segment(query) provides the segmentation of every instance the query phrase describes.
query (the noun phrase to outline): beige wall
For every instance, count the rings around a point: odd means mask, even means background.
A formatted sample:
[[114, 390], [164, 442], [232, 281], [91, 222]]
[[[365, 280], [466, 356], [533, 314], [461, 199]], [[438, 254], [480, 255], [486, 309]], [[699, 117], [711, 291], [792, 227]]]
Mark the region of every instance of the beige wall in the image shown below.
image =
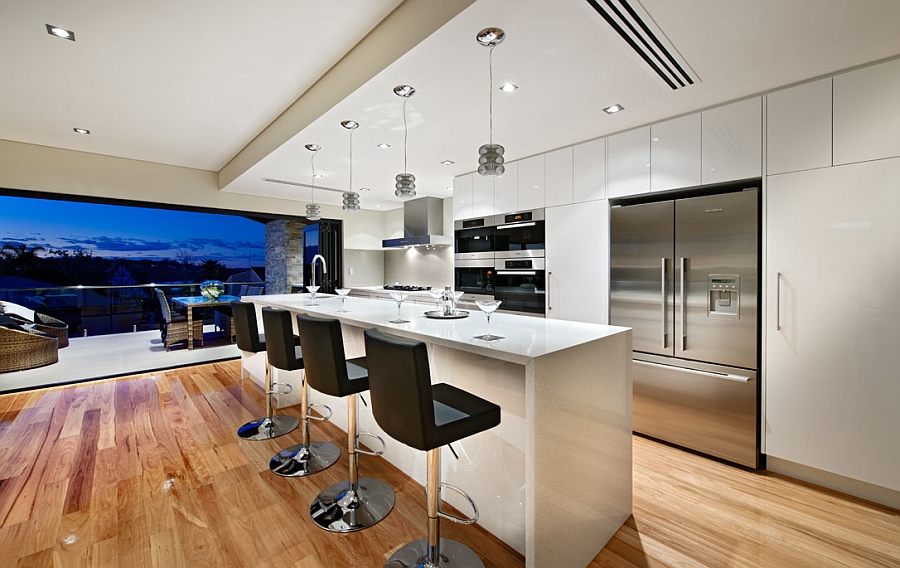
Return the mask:
[[345, 249], [343, 262], [344, 268], [344, 287], [374, 286], [381, 285], [385, 282], [384, 273], [384, 266], [385, 256], [382, 250], [367, 250]]

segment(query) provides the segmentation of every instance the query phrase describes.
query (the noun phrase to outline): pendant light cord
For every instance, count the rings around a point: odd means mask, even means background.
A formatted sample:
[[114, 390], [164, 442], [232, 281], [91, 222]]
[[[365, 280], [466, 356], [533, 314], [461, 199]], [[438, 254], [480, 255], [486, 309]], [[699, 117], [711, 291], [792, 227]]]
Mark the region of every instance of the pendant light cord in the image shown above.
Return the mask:
[[407, 162], [407, 149], [408, 131], [406, 111], [406, 104], [409, 98], [403, 98], [403, 105], [402, 109], [404, 122], [404, 173], [408, 173]]
[[315, 172], [314, 159], [317, 153], [317, 151], [312, 152], [311, 161], [312, 176], [311, 181], [311, 198], [312, 204], [315, 204], [314, 189], [315, 191]]
[[492, 132], [493, 128], [492, 106], [493, 92], [492, 58], [493, 51], [495, 46], [491, 45], [489, 52], [489, 140], [490, 144], [493, 144]]
[[352, 175], [352, 168], [353, 164], [352, 155], [352, 138], [355, 128], [350, 130], [349, 147], [349, 186], [348, 191], [353, 192]]

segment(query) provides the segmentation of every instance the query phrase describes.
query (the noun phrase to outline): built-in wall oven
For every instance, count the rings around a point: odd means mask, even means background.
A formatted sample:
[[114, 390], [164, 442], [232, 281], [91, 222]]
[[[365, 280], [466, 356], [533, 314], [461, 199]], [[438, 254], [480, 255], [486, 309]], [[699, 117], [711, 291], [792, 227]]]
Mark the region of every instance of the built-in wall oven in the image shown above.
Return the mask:
[[454, 244], [455, 260], [494, 260], [494, 236], [495, 216], [455, 221], [454, 225], [455, 231], [454, 235], [455, 239]]
[[464, 293], [461, 299], [465, 301], [472, 301], [486, 299], [493, 299], [495, 291], [495, 280], [494, 259], [473, 259], [471, 260], [456, 260], [454, 270], [454, 289]]
[[545, 242], [544, 209], [505, 214], [495, 215], [494, 240], [493, 244], [496, 260], [536, 257], [544, 257]]
[[545, 260], [542, 256], [533, 258], [496, 260], [497, 267], [494, 282], [494, 298], [502, 302], [499, 309], [503, 311], [532, 315], [544, 316], [546, 301], [545, 270]]

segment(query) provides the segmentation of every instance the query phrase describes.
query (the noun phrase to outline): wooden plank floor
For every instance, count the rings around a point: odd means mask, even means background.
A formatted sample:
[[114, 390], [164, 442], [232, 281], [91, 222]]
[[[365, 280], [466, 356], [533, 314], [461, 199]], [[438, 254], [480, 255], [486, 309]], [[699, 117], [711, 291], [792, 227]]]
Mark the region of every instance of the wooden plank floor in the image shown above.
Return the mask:
[[[423, 488], [380, 458], [360, 456], [361, 474], [386, 480], [397, 491], [397, 507], [385, 520], [367, 531], [342, 536], [322, 531], [308, 519], [308, 503], [322, 489], [347, 476], [346, 454], [331, 469], [305, 479], [283, 479], [268, 472], [267, 461], [276, 450], [299, 441], [297, 432], [272, 441], [247, 443], [234, 436], [237, 426], [262, 413], [262, 392], [249, 380], [241, 392], [238, 361], [231, 361], [82, 385], [0, 396], [0, 568], [54, 566], [198, 566], [241, 567], [278, 565], [308, 567], [380, 566], [398, 546], [425, 535]], [[635, 437], [634, 515], [590, 566], [656, 567], [660, 566], [900, 566], [900, 516], [898, 512], [772, 474], [747, 472]], [[523, 566], [522, 557], [478, 527], [443, 523], [444, 535], [468, 543], [491, 567]], [[345, 445], [344, 433], [332, 424], [313, 424], [313, 438]]]

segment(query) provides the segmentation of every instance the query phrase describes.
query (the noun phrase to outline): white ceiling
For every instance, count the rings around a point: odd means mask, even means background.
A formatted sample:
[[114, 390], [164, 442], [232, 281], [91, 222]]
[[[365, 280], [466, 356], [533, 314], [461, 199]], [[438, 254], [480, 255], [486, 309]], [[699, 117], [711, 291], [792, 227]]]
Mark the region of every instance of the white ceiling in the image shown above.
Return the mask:
[[[393, 195], [394, 176], [403, 170], [403, 125], [400, 99], [391, 92], [395, 85], [408, 82], [418, 90], [408, 103], [409, 131], [408, 170], [416, 175], [419, 195], [451, 196], [452, 177], [476, 169], [478, 147], [488, 141], [488, 51], [473, 39], [481, 27], [500, 26], [508, 38], [494, 50], [494, 140], [505, 145], [509, 161], [899, 54], [900, 1], [888, 0], [636, 0], [629, 2], [661, 31], [702, 82], [673, 92], [636, 56], [585, 0], [479, 0], [271, 153], [245, 170], [222, 190], [308, 201], [309, 189], [263, 182], [264, 177], [310, 184], [310, 155], [302, 145], [313, 142], [323, 146], [316, 158], [316, 170], [326, 175], [315, 183], [338, 189], [348, 188], [348, 133], [338, 123], [351, 118], [362, 123], [354, 135], [354, 188], [371, 187], [361, 198], [363, 208], [391, 209], [402, 205]], [[0, 72], [5, 79], [0, 95], [0, 138], [218, 171], [395, 7], [400, 0], [284, 1], [258, 3], [213, 1], [133, 3], [93, 0], [74, 3], [57, 0], [46, 2], [16, 2], [4, 8], [0, 28]], [[47, 35], [45, 22], [76, 30], [76, 44]], [[317, 191], [317, 202], [340, 204], [340, 194]], [[510, 95], [495, 89], [507, 79], [521, 87]], [[600, 109], [616, 102], [627, 110], [608, 117]], [[92, 129], [90, 138], [72, 133], [76, 125]], [[375, 146], [382, 141], [392, 145], [385, 151]]]

